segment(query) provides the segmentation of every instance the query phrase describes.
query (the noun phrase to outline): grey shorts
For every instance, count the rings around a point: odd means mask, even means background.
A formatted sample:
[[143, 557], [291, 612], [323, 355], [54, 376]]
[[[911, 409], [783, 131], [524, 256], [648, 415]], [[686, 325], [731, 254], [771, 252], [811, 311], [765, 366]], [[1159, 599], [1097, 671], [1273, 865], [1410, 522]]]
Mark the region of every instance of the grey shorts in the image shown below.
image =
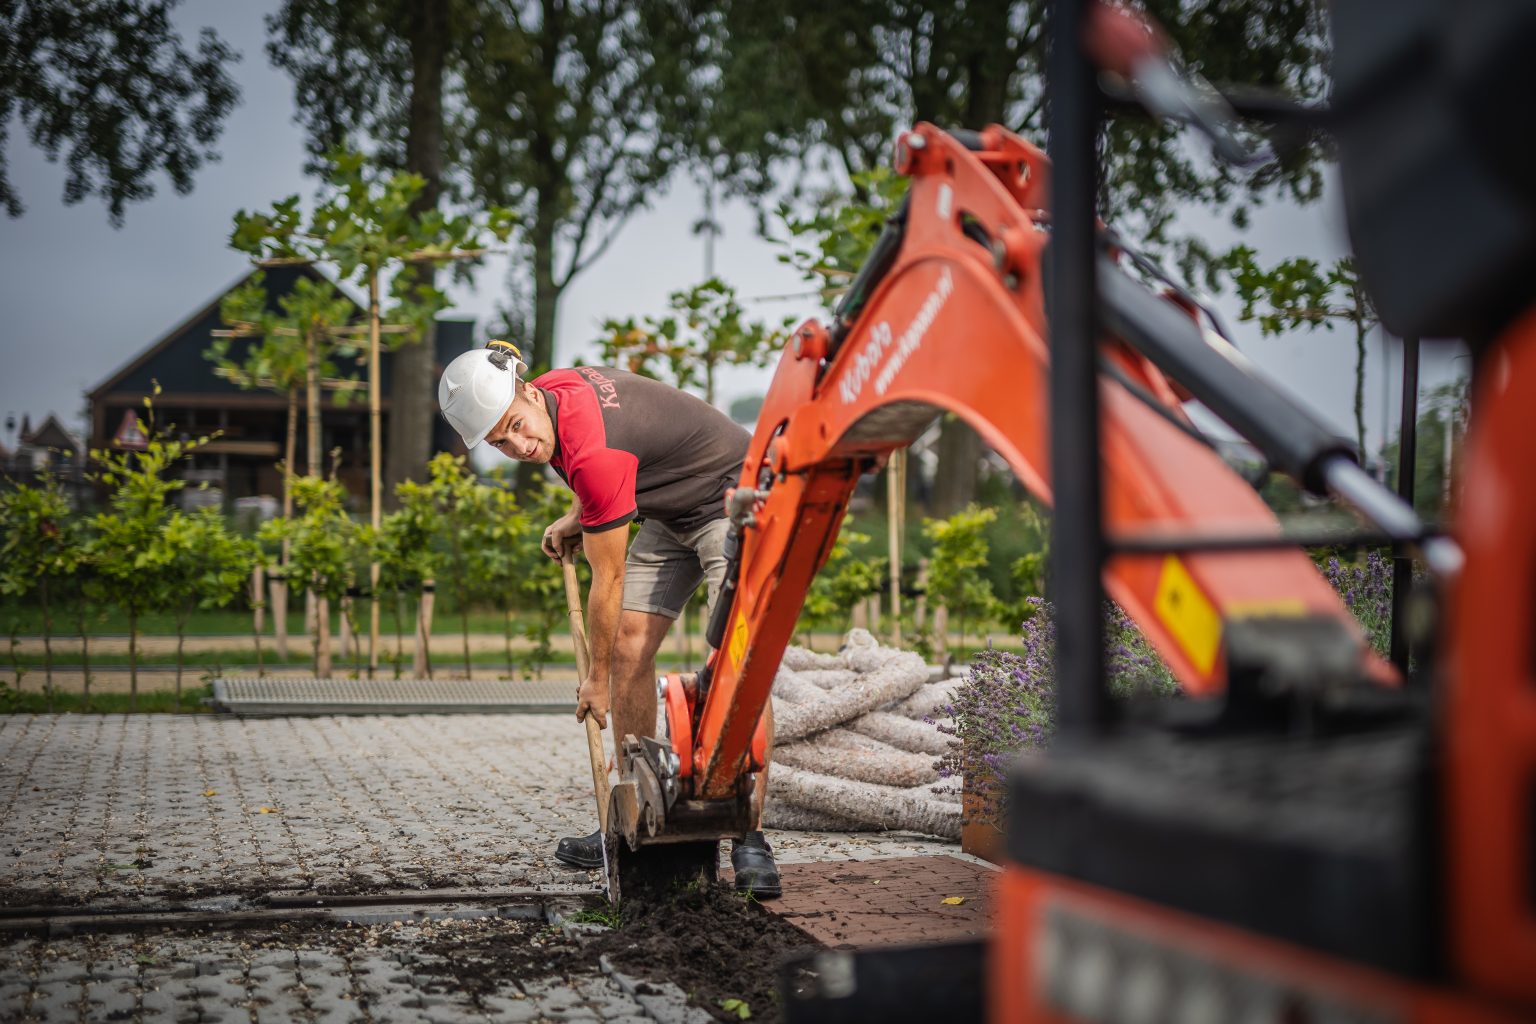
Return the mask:
[[726, 568], [724, 545], [729, 528], [728, 520], [721, 518], [689, 531], [677, 532], [655, 520], [645, 521], [630, 545], [626, 561], [622, 608], [629, 610], [661, 615], [676, 620], [702, 580], [708, 582], [708, 607], [712, 609], [720, 591]]

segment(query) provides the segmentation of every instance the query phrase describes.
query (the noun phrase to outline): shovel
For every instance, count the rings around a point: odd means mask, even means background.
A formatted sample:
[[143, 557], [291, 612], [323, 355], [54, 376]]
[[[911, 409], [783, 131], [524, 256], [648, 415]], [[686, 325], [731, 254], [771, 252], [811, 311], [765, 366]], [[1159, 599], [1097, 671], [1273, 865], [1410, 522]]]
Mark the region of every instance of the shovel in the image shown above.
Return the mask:
[[[599, 833], [603, 838], [604, 878], [610, 876], [607, 867], [606, 831], [609, 796], [609, 780], [606, 757], [600, 728], [594, 715], [590, 713], [584, 717], [584, 723], [598, 815]], [[572, 641], [578, 674], [581, 680], [586, 680], [590, 664], [585, 632], [580, 589], [577, 577], [573, 550], [564, 549], [561, 559]]]

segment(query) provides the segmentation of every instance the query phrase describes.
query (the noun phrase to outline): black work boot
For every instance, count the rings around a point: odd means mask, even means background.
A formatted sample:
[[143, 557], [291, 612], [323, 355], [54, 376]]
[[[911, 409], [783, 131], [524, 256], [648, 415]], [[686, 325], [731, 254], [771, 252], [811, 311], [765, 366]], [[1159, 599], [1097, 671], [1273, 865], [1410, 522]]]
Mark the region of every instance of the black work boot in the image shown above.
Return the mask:
[[558, 861], [571, 866], [590, 869], [598, 869], [604, 867], [603, 842], [600, 831], [595, 831], [589, 835], [582, 837], [568, 837], [560, 839], [557, 845], [555, 856]]
[[732, 850], [732, 862], [735, 873], [735, 888], [738, 893], [748, 893], [760, 899], [774, 898], [781, 895], [780, 876], [773, 858], [771, 848], [762, 831], [752, 831], [743, 840], [733, 841]]

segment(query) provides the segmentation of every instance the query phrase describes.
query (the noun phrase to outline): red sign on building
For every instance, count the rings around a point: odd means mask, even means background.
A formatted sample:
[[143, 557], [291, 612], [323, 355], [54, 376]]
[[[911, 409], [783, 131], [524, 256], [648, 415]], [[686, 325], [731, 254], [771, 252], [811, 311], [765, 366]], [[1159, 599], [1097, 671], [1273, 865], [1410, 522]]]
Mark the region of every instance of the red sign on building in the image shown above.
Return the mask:
[[142, 451], [147, 449], [148, 445], [146, 436], [140, 427], [137, 416], [134, 410], [126, 410], [122, 421], [113, 438], [113, 443], [115, 447]]

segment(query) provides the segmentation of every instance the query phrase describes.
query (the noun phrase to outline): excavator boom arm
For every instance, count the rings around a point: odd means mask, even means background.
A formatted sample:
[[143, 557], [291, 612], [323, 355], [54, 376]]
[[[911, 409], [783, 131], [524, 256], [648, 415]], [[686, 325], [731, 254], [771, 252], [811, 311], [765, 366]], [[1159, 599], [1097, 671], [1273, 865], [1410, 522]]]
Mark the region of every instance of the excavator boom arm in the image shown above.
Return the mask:
[[[952, 412], [973, 428], [1040, 500], [1050, 502], [1048, 346], [1042, 283], [1049, 164], [1042, 152], [1000, 127], [957, 137], [924, 123], [898, 143], [898, 167], [913, 178], [899, 239], [886, 239], [854, 286], [854, 308], [829, 331], [812, 321], [799, 328], [776, 371], [740, 478], [740, 567], [693, 737], [691, 770], [699, 796], [716, 799], [737, 791], [752, 739], [812, 578], [828, 556], [858, 477], [913, 440], [939, 416]], [[1108, 334], [1101, 340], [1104, 475], [1106, 529], [1120, 536], [1167, 534], [1188, 526], [1250, 538], [1279, 537], [1281, 526], [1252, 488], [1188, 427], [1179, 400], [1186, 393], [1144, 354]], [[1359, 635], [1351, 616], [1303, 552], [1278, 545], [1265, 551], [1126, 554], [1109, 560], [1105, 587], [1141, 627], [1190, 693], [1220, 690], [1224, 678], [1223, 623], [1263, 615], [1333, 617]], [[1295, 472], [1305, 475], [1341, 448], [1331, 436], [1296, 441]], [[1147, 293], [1148, 298], [1198, 335], [1199, 329], [1184, 311]], [[1267, 393], [1249, 397], [1256, 403], [1287, 401]], [[1217, 353], [1245, 373], [1239, 358]], [[1120, 287], [1145, 288], [1125, 277]]]

